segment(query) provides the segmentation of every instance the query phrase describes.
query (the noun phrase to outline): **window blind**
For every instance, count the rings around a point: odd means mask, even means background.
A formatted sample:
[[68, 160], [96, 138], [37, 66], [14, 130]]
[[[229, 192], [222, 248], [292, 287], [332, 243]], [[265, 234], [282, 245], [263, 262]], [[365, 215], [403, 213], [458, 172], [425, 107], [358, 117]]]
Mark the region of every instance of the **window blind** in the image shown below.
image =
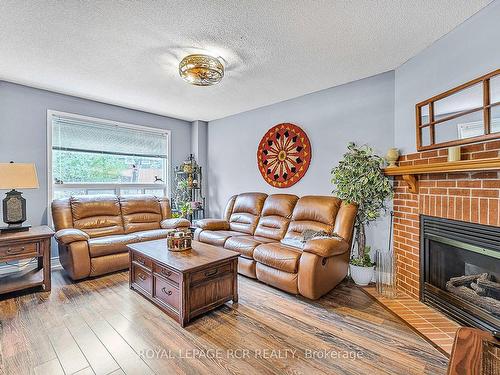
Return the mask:
[[113, 124], [101, 123], [97, 121], [83, 120], [68, 117], [54, 116], [52, 120], [52, 149], [57, 150], [78, 151], [83, 152], [102, 153], [118, 155], [130, 155], [134, 156], [167, 158], [168, 154], [168, 133], [155, 132], [144, 129], [137, 129]]

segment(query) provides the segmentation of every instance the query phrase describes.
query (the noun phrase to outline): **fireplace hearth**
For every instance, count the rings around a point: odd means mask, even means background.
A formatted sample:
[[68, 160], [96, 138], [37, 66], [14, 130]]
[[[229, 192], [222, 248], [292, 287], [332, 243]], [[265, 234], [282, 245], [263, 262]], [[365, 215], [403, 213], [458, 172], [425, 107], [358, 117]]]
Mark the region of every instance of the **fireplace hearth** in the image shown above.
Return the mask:
[[422, 215], [421, 214], [420, 269], [420, 298], [423, 302], [436, 308], [462, 324], [492, 331], [500, 329], [500, 228], [496, 227]]

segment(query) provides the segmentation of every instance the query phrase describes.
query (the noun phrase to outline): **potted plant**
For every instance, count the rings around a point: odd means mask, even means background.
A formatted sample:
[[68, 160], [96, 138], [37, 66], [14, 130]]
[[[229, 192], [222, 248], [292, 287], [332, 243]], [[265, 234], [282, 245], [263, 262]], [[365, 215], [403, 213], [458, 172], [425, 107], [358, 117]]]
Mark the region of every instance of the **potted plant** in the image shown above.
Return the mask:
[[188, 218], [188, 214], [189, 215], [193, 213], [192, 205], [191, 207], [191, 202], [180, 202], [179, 207], [182, 219], [183, 218]]
[[374, 153], [373, 149], [367, 146], [358, 146], [351, 142], [347, 145], [348, 151], [336, 167], [331, 170], [332, 182], [335, 186], [333, 193], [341, 199], [349, 203], [355, 203], [358, 207], [356, 218], [354, 244], [350, 261], [350, 274], [357, 285], [366, 285], [373, 279], [374, 265], [370, 257], [370, 247], [366, 245], [366, 226], [379, 218], [382, 212], [386, 210], [387, 200], [393, 196], [392, 182], [381, 172], [384, 164], [384, 159]]

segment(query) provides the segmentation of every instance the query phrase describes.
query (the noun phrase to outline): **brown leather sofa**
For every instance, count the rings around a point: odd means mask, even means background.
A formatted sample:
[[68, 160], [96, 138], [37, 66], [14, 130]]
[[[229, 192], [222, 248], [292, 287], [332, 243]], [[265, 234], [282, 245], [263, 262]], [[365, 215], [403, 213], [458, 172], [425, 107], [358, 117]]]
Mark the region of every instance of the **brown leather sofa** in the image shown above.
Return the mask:
[[169, 231], [179, 228], [188, 228], [191, 224], [185, 219], [172, 219], [170, 205], [168, 199], [145, 195], [127, 196], [105, 195], [74, 196], [70, 198], [54, 200], [52, 204], [52, 215], [56, 231], [55, 238], [58, 243], [60, 261], [63, 267], [74, 281], [91, 276], [96, 276], [128, 268], [129, 261], [127, 244], [157, 239], [166, 237]]
[[[284, 194], [244, 193], [231, 197], [225, 208], [223, 219], [207, 219], [196, 222], [195, 240], [240, 252], [238, 272], [293, 294], [300, 294], [311, 299], [316, 299], [327, 293], [346, 277], [347, 273], [352, 237], [357, 207], [343, 202], [338, 198], [327, 196], [305, 196], [300, 198], [294, 195]], [[339, 234], [340, 238], [314, 238], [308, 241], [301, 247], [291, 246], [290, 242], [302, 238], [302, 232], [307, 229]], [[279, 242], [285, 238], [286, 244]]]

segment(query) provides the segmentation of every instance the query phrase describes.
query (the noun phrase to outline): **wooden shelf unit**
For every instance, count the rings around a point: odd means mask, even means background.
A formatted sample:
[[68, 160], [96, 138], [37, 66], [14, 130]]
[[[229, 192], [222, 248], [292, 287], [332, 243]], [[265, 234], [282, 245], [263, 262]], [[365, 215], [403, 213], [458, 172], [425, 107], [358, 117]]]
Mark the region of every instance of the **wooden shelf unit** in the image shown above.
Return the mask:
[[500, 170], [500, 158], [492, 158], [488, 159], [464, 160], [452, 162], [448, 162], [428, 164], [386, 168], [384, 170], [384, 174], [388, 176], [402, 176], [403, 179], [407, 184], [411, 193], [418, 193], [418, 175], [424, 174], [445, 173], [461, 172], [480, 171], [487, 171]]
[[4, 262], [17, 261], [23, 259], [35, 259], [34, 266], [30, 266], [23, 270], [15, 271], [6, 274], [0, 275], [0, 294], [8, 293], [21, 290], [40, 286], [43, 291], [50, 291], [51, 287], [51, 275], [50, 252], [51, 238], [54, 233], [48, 226], [35, 226], [26, 231], [0, 233], [0, 262]]
[[15, 291], [23, 289], [31, 288], [44, 285], [44, 273], [43, 269], [28, 269], [14, 274], [10, 274], [5, 276], [0, 277], [0, 294], [9, 293]]

